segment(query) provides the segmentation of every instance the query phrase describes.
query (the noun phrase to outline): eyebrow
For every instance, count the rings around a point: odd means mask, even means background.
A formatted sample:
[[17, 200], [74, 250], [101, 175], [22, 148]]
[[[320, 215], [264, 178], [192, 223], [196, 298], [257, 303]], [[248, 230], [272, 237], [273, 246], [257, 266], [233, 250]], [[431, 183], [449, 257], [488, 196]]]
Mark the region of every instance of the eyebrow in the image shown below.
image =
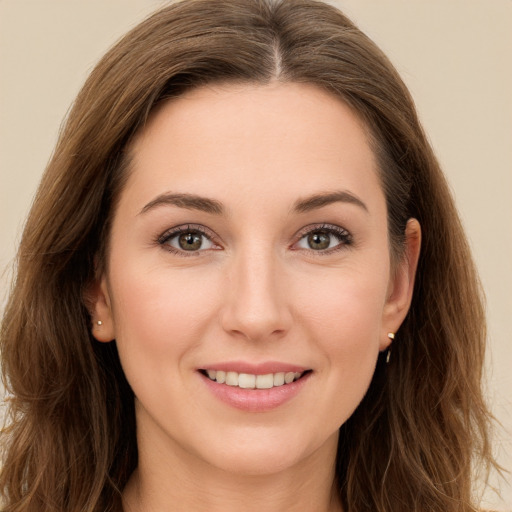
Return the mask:
[[313, 195], [296, 201], [293, 208], [294, 211], [300, 213], [304, 213], [338, 202], [353, 204], [361, 208], [367, 212], [369, 211], [367, 207], [363, 201], [349, 191], [335, 191], [331, 192], [327, 192]]
[[[144, 206], [140, 213], [143, 214], [157, 207], [162, 206], [169, 205], [192, 210], [196, 210], [217, 215], [222, 215], [224, 211], [223, 204], [214, 199], [187, 193], [166, 193], [160, 195]], [[368, 212], [367, 205], [353, 194], [347, 191], [335, 191], [333, 192], [319, 193], [296, 201], [293, 207], [293, 211], [300, 213], [304, 213], [338, 202], [353, 204]]]
[[184, 193], [165, 193], [158, 196], [143, 207], [140, 213], [141, 215], [159, 206], [169, 205], [192, 210], [196, 210], [217, 215], [221, 215], [224, 210], [222, 204], [216, 200], [192, 194]]

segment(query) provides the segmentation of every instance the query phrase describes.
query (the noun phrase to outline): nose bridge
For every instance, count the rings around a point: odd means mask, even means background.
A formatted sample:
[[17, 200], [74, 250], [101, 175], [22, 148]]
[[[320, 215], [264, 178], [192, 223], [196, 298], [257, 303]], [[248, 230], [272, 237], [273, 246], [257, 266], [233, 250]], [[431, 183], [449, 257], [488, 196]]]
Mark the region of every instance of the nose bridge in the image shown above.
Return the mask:
[[290, 314], [286, 302], [286, 296], [283, 292], [284, 276], [277, 257], [271, 247], [266, 244], [251, 243], [241, 250], [235, 255], [230, 269], [228, 299], [224, 315], [224, 328], [231, 332], [235, 332], [251, 340], [263, 339], [269, 336], [284, 333], [290, 326]]

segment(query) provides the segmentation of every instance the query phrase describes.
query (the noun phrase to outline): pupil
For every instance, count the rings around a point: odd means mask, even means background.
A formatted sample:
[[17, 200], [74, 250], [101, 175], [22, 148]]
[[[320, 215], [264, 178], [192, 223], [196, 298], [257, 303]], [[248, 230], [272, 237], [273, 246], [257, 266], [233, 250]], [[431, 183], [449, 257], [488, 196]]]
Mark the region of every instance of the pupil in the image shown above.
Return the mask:
[[179, 244], [182, 249], [188, 251], [199, 250], [202, 244], [201, 235], [193, 232], [189, 232], [179, 236]]
[[316, 232], [308, 235], [308, 243], [311, 248], [319, 250], [326, 249], [330, 246], [330, 237], [327, 233], [323, 232]]

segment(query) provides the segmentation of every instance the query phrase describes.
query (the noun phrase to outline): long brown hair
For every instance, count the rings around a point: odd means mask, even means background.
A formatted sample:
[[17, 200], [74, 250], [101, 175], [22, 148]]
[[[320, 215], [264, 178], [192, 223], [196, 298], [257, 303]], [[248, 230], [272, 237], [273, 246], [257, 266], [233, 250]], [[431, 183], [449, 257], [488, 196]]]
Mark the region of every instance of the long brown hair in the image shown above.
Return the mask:
[[472, 510], [471, 481], [475, 463], [486, 468], [493, 464], [488, 436], [489, 416], [480, 389], [484, 354], [485, 322], [478, 280], [455, 207], [444, 178], [419, 123], [412, 100], [395, 70], [380, 50], [337, 9], [313, 0], [185, 0], [160, 10], [126, 35], [96, 66], [76, 100], [40, 186], [19, 247], [16, 276], [1, 328], [2, 368], [9, 399], [9, 423], [3, 434], [3, 463], [0, 485], [4, 498], [3, 511], [61, 511], [101, 512], [121, 510], [120, 493], [137, 463], [133, 395], [119, 363], [115, 342], [100, 345], [91, 335], [91, 322], [84, 296], [99, 267], [104, 265], [111, 219], [127, 173], [126, 147], [157, 104], [195, 87], [222, 80], [265, 84], [273, 80], [312, 83], [344, 100], [363, 119], [379, 163], [381, 180], [387, 200], [390, 245], [393, 256], [401, 258], [406, 220], [415, 216], [423, 227], [423, 245], [411, 309], [397, 336], [390, 365], [380, 359], [368, 393], [351, 418], [340, 429], [336, 484], [346, 512], [444, 512]]

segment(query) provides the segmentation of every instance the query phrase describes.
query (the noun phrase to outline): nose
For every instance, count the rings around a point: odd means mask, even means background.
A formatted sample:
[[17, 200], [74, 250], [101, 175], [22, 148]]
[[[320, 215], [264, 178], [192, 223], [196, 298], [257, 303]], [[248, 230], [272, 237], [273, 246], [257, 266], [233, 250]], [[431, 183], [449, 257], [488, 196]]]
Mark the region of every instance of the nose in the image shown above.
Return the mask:
[[233, 264], [229, 271], [226, 294], [227, 298], [221, 316], [222, 325], [224, 330], [237, 337], [252, 341], [260, 341], [280, 338], [288, 332], [292, 323], [292, 316], [289, 305], [285, 275], [276, 258], [270, 250], [266, 251], [249, 250], [234, 258]]

